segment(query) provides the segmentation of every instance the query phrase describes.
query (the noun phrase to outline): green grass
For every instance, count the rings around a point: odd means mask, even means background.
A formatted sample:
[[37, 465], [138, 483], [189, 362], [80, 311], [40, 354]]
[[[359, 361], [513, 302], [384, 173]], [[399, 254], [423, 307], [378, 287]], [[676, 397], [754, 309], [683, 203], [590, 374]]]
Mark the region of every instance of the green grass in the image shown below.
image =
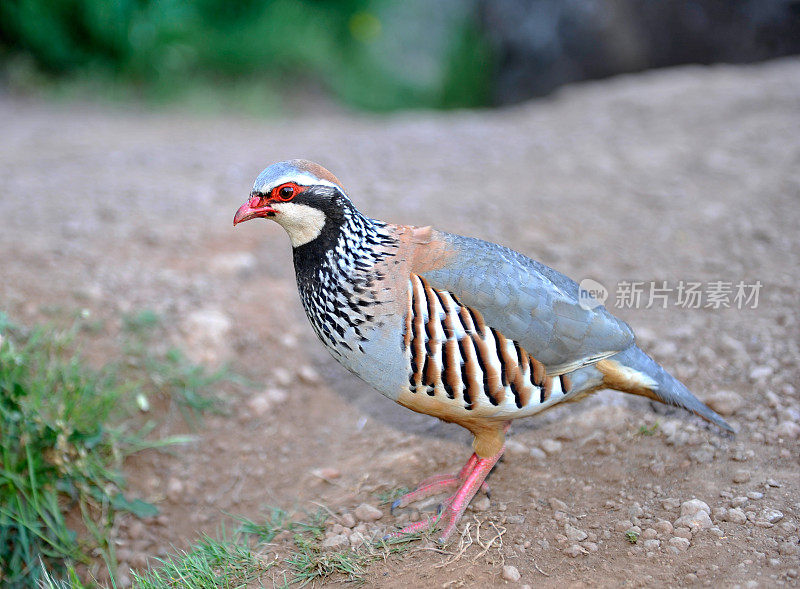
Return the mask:
[[380, 502], [381, 505], [392, 504], [397, 499], [410, 492], [411, 489], [404, 487], [398, 487], [389, 490], [380, 492], [376, 494], [376, 496]]
[[[117, 567], [110, 533], [117, 513], [127, 511], [141, 518], [158, 514], [155, 506], [127, 495], [121, 469], [123, 458], [136, 451], [188, 441], [185, 436], [152, 441], [145, 438], [153, 426], [134, 427], [130, 419], [134, 405], [132, 399], [136, 394], [151, 393], [155, 379], [164, 379], [164, 387], [199, 411], [207, 406], [204, 388], [218, 381], [179, 357], [165, 358], [157, 375], [147, 373], [153, 364], [145, 362], [138, 370], [125, 369], [124, 374], [116, 363], [99, 370], [90, 370], [74, 350], [76, 336], [82, 331], [80, 321], [68, 329], [26, 329], [11, 325], [6, 316], [0, 312], [0, 574], [4, 587], [32, 586], [45, 575], [53, 582], [74, 575], [74, 564], [91, 562], [91, 555], [100, 556], [112, 572]], [[65, 513], [74, 514], [68, 525]]]
[[221, 409], [221, 398], [213, 393], [213, 387], [221, 382], [237, 380], [225, 366], [211, 373], [204, 367], [190, 362], [178, 348], [170, 347], [163, 349], [160, 343], [167, 338], [161, 318], [154, 311], [146, 309], [123, 317], [123, 338], [124, 364], [117, 367], [118, 371], [136, 383], [135, 399], [139, 410], [148, 411], [151, 397], [160, 397], [176, 405], [188, 422], [196, 425], [205, 411]]
[[[339, 550], [329, 550], [322, 547], [328, 515], [324, 509], [299, 520], [292, 520], [285, 511], [272, 507], [264, 521], [258, 522], [239, 516], [234, 518], [241, 524], [230, 538], [223, 533], [220, 541], [205, 536], [188, 551], [179, 551], [159, 561], [160, 565], [143, 573], [132, 573], [133, 585], [135, 589], [170, 589], [178, 587], [243, 587], [255, 581], [264, 582], [264, 576], [268, 571], [273, 585], [280, 581], [284, 586], [297, 585], [338, 580], [362, 583], [372, 563], [408, 549], [422, 535], [412, 535], [406, 538], [366, 543], [355, 549], [349, 547]], [[278, 534], [286, 531], [294, 533], [290, 545], [277, 547], [284, 556], [278, 557], [275, 544], [270, 544]]]
[[646, 424], [641, 425], [635, 434], [642, 436], [651, 436], [655, 435], [658, 430], [659, 426], [659, 422], [657, 421], [649, 426]]
[[[137, 398], [159, 397], [184, 411], [193, 421], [219, 402], [207, 390], [226, 376], [221, 373], [209, 374], [171, 349], [155, 344], [164, 340], [163, 319], [149, 310], [124, 317], [122, 346], [127, 360], [108, 364], [100, 370], [91, 370], [74, 350], [76, 338], [87, 333], [83, 314], [69, 329], [26, 329], [10, 325], [6, 316], [0, 313], [0, 573], [3, 587], [86, 588], [95, 586], [91, 579], [79, 578], [75, 568], [102, 557], [115, 585], [116, 560], [111, 539], [115, 516], [122, 511], [144, 518], [158, 513], [153, 505], [127, 495], [121, 469], [124, 458], [135, 451], [188, 441], [185, 436], [149, 441], [153, 420], [140, 427], [141, 418], [131, 419], [142, 408]], [[322, 548], [329, 512], [323, 509], [295, 520], [284, 510], [272, 508], [259, 521], [234, 516], [239, 526], [230, 537], [223, 532], [218, 539], [204, 536], [187, 551], [175, 551], [150, 570], [130, 575], [136, 588], [219, 587], [233, 588], [277, 583], [302, 585], [336, 579], [362, 583], [371, 564], [403, 550], [421, 536], [364, 544], [356, 549], [329, 550]], [[289, 539], [278, 545], [272, 544], [282, 532], [290, 532]], [[397, 493], [386, 493], [383, 499], [390, 502]]]
[[140, 589], [181, 588], [212, 589], [223, 587], [233, 589], [246, 587], [263, 576], [275, 563], [264, 558], [243, 544], [228, 540], [218, 540], [205, 536], [188, 551], [180, 551], [159, 561], [161, 565], [141, 575], [133, 573], [133, 585]]

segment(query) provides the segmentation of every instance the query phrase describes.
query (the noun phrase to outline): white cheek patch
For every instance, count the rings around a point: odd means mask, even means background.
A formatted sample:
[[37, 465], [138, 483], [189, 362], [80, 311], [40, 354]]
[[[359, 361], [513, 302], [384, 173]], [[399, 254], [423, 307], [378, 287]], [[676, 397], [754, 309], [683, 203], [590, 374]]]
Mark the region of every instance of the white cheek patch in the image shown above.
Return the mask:
[[278, 213], [272, 218], [285, 229], [288, 234], [293, 247], [298, 247], [318, 238], [324, 226], [326, 218], [324, 213], [318, 209], [305, 205], [287, 202], [285, 203], [271, 203], [272, 208]]

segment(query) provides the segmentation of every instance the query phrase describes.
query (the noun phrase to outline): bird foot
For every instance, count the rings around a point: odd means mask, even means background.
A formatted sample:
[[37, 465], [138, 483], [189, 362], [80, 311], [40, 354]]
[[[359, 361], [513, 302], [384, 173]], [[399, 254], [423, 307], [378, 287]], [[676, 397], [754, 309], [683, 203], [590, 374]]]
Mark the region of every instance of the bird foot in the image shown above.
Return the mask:
[[455, 494], [444, 501], [436, 515], [411, 524], [386, 536], [386, 538], [395, 538], [418, 533], [430, 528], [437, 528], [441, 530], [438, 541], [443, 544], [453, 531], [468, 505], [479, 489], [488, 492], [488, 487], [485, 482], [486, 477], [503, 454], [504, 446], [497, 454], [489, 458], [480, 458], [474, 453], [458, 475], [441, 475], [427, 479], [416, 489], [400, 498], [392, 506], [392, 510], [452, 488], [458, 488]]
[[[406, 507], [411, 504], [441, 493], [454, 490], [461, 486], [474, 468], [479, 458], [474, 453], [458, 474], [443, 474], [435, 475], [424, 480], [414, 490], [403, 495], [394, 501], [390, 509], [391, 513], [394, 513], [395, 509]], [[490, 493], [488, 484], [485, 481], [480, 484], [480, 489], [489, 497]]]

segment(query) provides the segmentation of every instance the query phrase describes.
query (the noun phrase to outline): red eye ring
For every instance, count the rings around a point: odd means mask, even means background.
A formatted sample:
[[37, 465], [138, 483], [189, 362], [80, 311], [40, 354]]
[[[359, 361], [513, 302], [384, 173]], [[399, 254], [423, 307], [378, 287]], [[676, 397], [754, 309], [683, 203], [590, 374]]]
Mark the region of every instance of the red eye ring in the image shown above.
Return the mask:
[[285, 202], [290, 200], [305, 189], [294, 183], [290, 182], [281, 185], [274, 188], [271, 195], [274, 199]]

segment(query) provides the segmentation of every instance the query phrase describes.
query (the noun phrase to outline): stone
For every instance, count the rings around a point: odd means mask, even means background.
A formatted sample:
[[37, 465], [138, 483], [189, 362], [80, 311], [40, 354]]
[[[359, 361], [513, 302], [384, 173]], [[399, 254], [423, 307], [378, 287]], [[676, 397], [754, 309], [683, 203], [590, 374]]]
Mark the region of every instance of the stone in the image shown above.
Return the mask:
[[382, 518], [383, 514], [381, 510], [373, 506], [366, 503], [363, 503], [355, 509], [354, 514], [359, 521], [370, 522], [378, 520]]
[[672, 537], [669, 541], [669, 545], [675, 547], [681, 552], [685, 552], [690, 546], [690, 541], [684, 537]]
[[515, 583], [520, 581], [521, 576], [518, 570], [515, 566], [511, 565], [505, 565], [502, 569], [502, 578], [507, 581]]
[[529, 450], [527, 446], [520, 442], [512, 439], [506, 441], [506, 451], [510, 454], [516, 454], [520, 455], [529, 454]]
[[337, 479], [341, 477], [341, 471], [335, 468], [331, 467], [322, 467], [320, 468], [314, 469], [310, 472], [317, 477], [326, 480], [332, 480]]
[[565, 534], [570, 541], [575, 542], [579, 542], [584, 540], [589, 536], [586, 532], [570, 524], [565, 524]]
[[760, 518], [773, 524], [783, 519], [784, 515], [781, 511], [774, 509], [764, 509], [761, 514]]
[[750, 379], [755, 382], [761, 381], [768, 378], [773, 374], [773, 370], [770, 366], [766, 365], [761, 365], [753, 368], [749, 374]]
[[145, 524], [141, 521], [137, 519], [133, 521], [129, 524], [128, 529], [127, 535], [129, 539], [134, 540], [140, 539], [144, 536], [146, 529]]
[[251, 413], [257, 416], [262, 416], [268, 412], [274, 405], [285, 401], [288, 397], [286, 391], [276, 388], [270, 388], [259, 394], [255, 395], [248, 400], [246, 404]]
[[299, 379], [303, 382], [307, 384], [317, 384], [322, 381], [318, 373], [314, 368], [309, 365], [304, 365], [299, 369], [298, 374]]
[[556, 498], [550, 498], [549, 503], [550, 507], [555, 511], [564, 511], [564, 512], [568, 511], [568, 507], [566, 503]]
[[800, 424], [790, 420], [786, 420], [780, 422], [774, 431], [781, 438], [793, 440], [800, 436]]
[[358, 531], [355, 531], [350, 534], [348, 539], [351, 546], [357, 547], [366, 542], [366, 539], [363, 533]]
[[631, 528], [633, 524], [630, 520], [619, 520], [614, 523], [614, 530], [619, 532], [623, 532]]
[[695, 532], [699, 530], [703, 530], [709, 528], [713, 525], [708, 512], [704, 511], [699, 511], [690, 515], [684, 515], [677, 519], [673, 524], [675, 528], [686, 527]]
[[479, 512], [483, 512], [489, 510], [491, 505], [490, 501], [488, 497], [482, 497], [476, 500], [471, 503], [471, 507], [473, 511]]
[[734, 508], [741, 507], [747, 504], [749, 500], [747, 496], [739, 496], [733, 498], [730, 502], [730, 506]]
[[349, 545], [350, 541], [348, 536], [344, 534], [336, 534], [338, 535], [333, 535], [325, 539], [322, 543], [322, 548], [327, 549], [334, 549], [339, 548], [343, 546]]
[[681, 516], [694, 515], [701, 511], [705, 512], [706, 514], [710, 514], [711, 510], [708, 504], [698, 499], [693, 499], [688, 501], [683, 502], [680, 507], [681, 509]]
[[681, 537], [691, 541], [692, 538], [692, 532], [690, 528], [686, 527], [674, 527], [673, 534], [677, 537]]
[[540, 461], [546, 459], [546, 454], [544, 451], [537, 447], [532, 447], [529, 452], [531, 456], [535, 459]]
[[659, 549], [661, 544], [660, 540], [656, 539], [648, 539], [644, 540], [642, 545], [645, 550], [650, 551], [654, 551]]
[[743, 469], [739, 469], [734, 473], [733, 478], [733, 482], [739, 484], [745, 483], [750, 481], [751, 476], [749, 471]]
[[179, 502], [182, 498], [184, 490], [184, 485], [182, 481], [176, 477], [171, 477], [168, 481], [167, 485], [166, 494], [168, 499], [173, 502]]
[[543, 451], [548, 455], [553, 455], [559, 453], [562, 449], [562, 443], [556, 440], [550, 439], [544, 439], [540, 444]]
[[653, 527], [660, 535], [665, 536], [670, 536], [673, 532], [673, 527], [672, 523], [667, 520], [660, 520], [655, 523]]
[[585, 548], [577, 544], [573, 544], [565, 550], [566, 554], [571, 557], [576, 558], [579, 556], [588, 552]]
[[731, 416], [739, 409], [744, 406], [745, 402], [742, 396], [737, 393], [732, 391], [723, 390], [713, 393], [705, 399], [705, 404], [721, 415], [724, 416]]
[[185, 351], [188, 358], [196, 363], [216, 364], [222, 359], [228, 348], [229, 340], [228, 336], [232, 325], [228, 316], [219, 309], [211, 308], [204, 308], [192, 312], [183, 323], [183, 331], [186, 335], [186, 346]]
[[737, 524], [744, 524], [747, 520], [746, 516], [743, 510], [739, 508], [734, 508], [728, 510], [725, 517], [726, 521]]
[[341, 525], [346, 528], [352, 529], [356, 524], [356, 520], [353, 514], [348, 512], [343, 514], [340, 519], [341, 519]]

